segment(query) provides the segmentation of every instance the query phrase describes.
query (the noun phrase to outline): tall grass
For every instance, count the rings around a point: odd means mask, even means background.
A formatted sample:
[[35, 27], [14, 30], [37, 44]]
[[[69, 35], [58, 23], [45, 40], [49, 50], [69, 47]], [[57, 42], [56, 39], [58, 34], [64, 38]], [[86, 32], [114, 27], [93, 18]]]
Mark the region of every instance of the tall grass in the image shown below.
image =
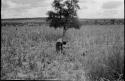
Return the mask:
[[[96, 81], [104, 81], [102, 80], [111, 81], [121, 81], [123, 80], [124, 70], [124, 37], [123, 37], [124, 35], [122, 30], [123, 28], [119, 26], [117, 27], [117, 26], [113, 28], [113, 26], [108, 28], [101, 26], [105, 28], [98, 27], [94, 27], [93, 25], [93, 28], [88, 26], [88, 28], [86, 27], [80, 30], [77, 35], [79, 36], [75, 36], [80, 38], [76, 41], [82, 42], [81, 44], [83, 48], [83, 49], [87, 51], [85, 57], [81, 59], [82, 58], [76, 58], [80, 60], [83, 65], [84, 69], [85, 67], [86, 74], [89, 80]], [[87, 28], [87, 33], [80, 34], [83, 30], [83, 32], [86, 31], [85, 28]]]
[[[67, 31], [65, 39], [69, 40], [69, 48], [64, 49], [65, 53], [64, 55], [62, 54], [57, 54], [55, 51], [55, 44], [56, 40], [62, 36], [62, 29], [58, 29], [56, 30], [52, 28], [47, 27], [43, 25], [43, 27], [38, 26], [36, 27], [30, 26], [32, 27], [25, 27], [27, 26], [21, 27], [2, 27], [1, 40], [2, 47], [1, 48], [1, 78], [2, 80], [9, 79], [24, 79], [31, 80], [35, 79], [39, 80], [46, 79], [61, 79], [65, 80], [84, 81], [106, 81], [104, 80], [111, 81], [121, 81], [123, 80], [124, 70], [124, 30], [123, 25], [119, 25], [93, 26], [84, 26], [79, 30], [71, 29]], [[82, 54], [84, 53], [85, 55]]]

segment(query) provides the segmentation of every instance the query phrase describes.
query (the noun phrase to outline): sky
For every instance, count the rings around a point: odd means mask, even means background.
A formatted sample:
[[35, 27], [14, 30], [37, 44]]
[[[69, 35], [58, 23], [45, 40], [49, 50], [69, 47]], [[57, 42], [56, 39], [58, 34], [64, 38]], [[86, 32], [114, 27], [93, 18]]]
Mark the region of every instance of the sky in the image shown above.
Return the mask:
[[[53, 1], [54, 0], [2, 0], [1, 3], [2, 1], [1, 11], [1, 15], [2, 19], [9, 18], [25, 18], [42, 17], [47, 17], [47, 11], [52, 10], [52, 6], [51, 5]], [[124, 18], [124, 0], [79, 0], [79, 4], [80, 8], [77, 13], [79, 18]]]

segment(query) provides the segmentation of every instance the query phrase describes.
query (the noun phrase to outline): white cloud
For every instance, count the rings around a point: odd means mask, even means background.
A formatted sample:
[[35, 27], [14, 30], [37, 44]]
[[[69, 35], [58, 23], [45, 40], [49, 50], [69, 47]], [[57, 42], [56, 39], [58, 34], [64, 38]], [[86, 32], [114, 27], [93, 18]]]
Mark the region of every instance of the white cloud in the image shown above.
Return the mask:
[[7, 3], [9, 7], [10, 8], [14, 8], [18, 6], [19, 5], [11, 1], [7, 1]]
[[[53, 0], [2, 0], [2, 11], [1, 9], [2, 18], [8, 18], [25, 17], [43, 17], [47, 16], [46, 14], [48, 10], [52, 9], [52, 8], [51, 4]], [[123, 3], [120, 5], [117, 3], [113, 4], [113, 6], [108, 3], [112, 1], [115, 2], [113, 1], [124, 2], [124, 0], [79, 0], [79, 4], [81, 8], [82, 9], [78, 10], [78, 16], [81, 18], [113, 18], [111, 17], [115, 18], [118, 17], [123, 18], [124, 16], [124, 3]], [[105, 5], [106, 3], [110, 5], [109, 6]], [[118, 4], [118, 7], [116, 7], [117, 5]], [[108, 8], [108, 9], [105, 8], [109, 7]], [[109, 8], [110, 6], [110, 10]]]
[[43, 17], [41, 16], [45, 17], [46, 15], [46, 11], [50, 10], [50, 7], [38, 7], [34, 8], [28, 9], [26, 13], [25, 14], [25, 15], [29, 15], [33, 17], [36, 17], [34, 16], [39, 17], [37, 16]]
[[[81, 2], [80, 6], [83, 7], [84, 5], [88, 7], [89, 8], [85, 9], [80, 8], [82, 9], [78, 11], [79, 17], [84, 18], [124, 18], [124, 6], [123, 8], [124, 4], [125, 3], [123, 3], [117, 7], [115, 6], [118, 6], [113, 4], [113, 8], [114, 8], [114, 7], [118, 9], [112, 9], [108, 10], [106, 8], [106, 10], [102, 8], [103, 4], [106, 3], [113, 1], [111, 0], [95, 0], [95, 2], [93, 3], [91, 2], [87, 3], [87, 2], [83, 4]], [[123, 2], [125, 0], [113, 0], [115, 1], [119, 1]], [[92, 0], [88, 0], [90, 1]]]
[[102, 6], [103, 9], [112, 9], [120, 7], [122, 4], [122, 2], [120, 1], [108, 1], [110, 2], [105, 2]]

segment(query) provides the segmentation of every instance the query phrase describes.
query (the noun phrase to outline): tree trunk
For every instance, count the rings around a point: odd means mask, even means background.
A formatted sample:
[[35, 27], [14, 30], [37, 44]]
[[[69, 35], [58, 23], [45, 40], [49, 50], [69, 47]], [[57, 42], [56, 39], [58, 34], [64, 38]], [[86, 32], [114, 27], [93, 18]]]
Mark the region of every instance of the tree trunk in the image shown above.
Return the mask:
[[63, 38], [64, 38], [67, 30], [66, 27], [64, 27], [63, 32]]

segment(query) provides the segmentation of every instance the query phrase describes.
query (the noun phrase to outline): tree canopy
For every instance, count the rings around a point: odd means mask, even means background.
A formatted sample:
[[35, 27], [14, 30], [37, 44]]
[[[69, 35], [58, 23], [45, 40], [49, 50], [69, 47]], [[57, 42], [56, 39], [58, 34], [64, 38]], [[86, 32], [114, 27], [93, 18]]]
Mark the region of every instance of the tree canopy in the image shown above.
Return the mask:
[[79, 7], [78, 2], [80, 1], [76, 0], [54, 0], [52, 4], [52, 7], [55, 9], [52, 11], [48, 11], [47, 15], [48, 13], [47, 21], [49, 21], [49, 23], [50, 27], [54, 27], [55, 29], [58, 28], [63, 28], [64, 30], [65, 31], [70, 28], [74, 28], [79, 29], [80, 28], [80, 24], [79, 20], [77, 16], [77, 10], [81, 8]]

